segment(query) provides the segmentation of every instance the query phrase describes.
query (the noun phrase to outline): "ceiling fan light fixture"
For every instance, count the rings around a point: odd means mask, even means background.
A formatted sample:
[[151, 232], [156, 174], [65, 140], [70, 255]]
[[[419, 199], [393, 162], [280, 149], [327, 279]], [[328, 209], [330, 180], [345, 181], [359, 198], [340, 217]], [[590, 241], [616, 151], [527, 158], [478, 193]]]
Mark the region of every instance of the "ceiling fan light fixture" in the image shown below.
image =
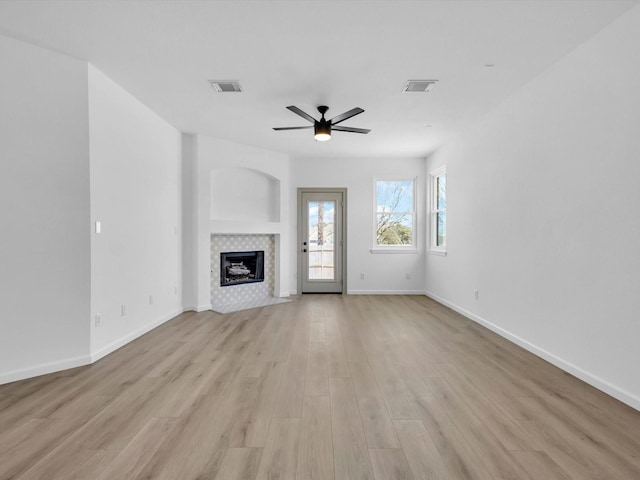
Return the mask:
[[363, 134], [367, 134], [371, 130], [351, 127], [345, 127], [339, 124], [348, 119], [365, 111], [361, 108], [357, 107], [350, 110], [330, 119], [325, 119], [325, 114], [330, 107], [320, 105], [317, 108], [321, 115], [321, 119], [317, 120], [307, 113], [295, 106], [291, 105], [286, 108], [314, 125], [287, 127], [273, 127], [273, 130], [280, 131], [285, 130], [314, 129], [314, 137], [316, 141], [323, 142], [330, 140], [331, 136], [332, 130], [343, 132], [347, 132]]
[[320, 121], [315, 124], [314, 129], [314, 136], [315, 140], [321, 142], [330, 140], [331, 136], [331, 129], [329, 124], [325, 121]]

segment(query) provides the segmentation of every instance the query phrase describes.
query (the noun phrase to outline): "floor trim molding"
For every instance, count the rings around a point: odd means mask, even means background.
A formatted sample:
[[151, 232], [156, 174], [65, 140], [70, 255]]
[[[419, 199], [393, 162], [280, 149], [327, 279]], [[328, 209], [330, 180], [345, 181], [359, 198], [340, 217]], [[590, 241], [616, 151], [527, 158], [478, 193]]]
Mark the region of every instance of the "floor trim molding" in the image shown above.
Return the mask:
[[361, 290], [349, 289], [346, 294], [353, 295], [424, 295], [426, 292], [419, 290]]
[[0, 385], [53, 373], [69, 369], [87, 365], [91, 363], [91, 357], [88, 355], [81, 355], [83, 356], [72, 357], [56, 361], [44, 363], [24, 368], [3, 373], [0, 373]]
[[448, 307], [475, 322], [484, 326], [492, 331], [561, 369], [567, 372], [635, 409], [640, 411], [640, 399], [632, 394], [614, 385], [543, 349], [475, 314], [428, 291], [423, 292], [428, 297]]
[[93, 363], [138, 338], [168, 321], [185, 311], [185, 309], [178, 309], [163, 316], [128, 334], [97, 350], [91, 352], [90, 357], [90, 363]]

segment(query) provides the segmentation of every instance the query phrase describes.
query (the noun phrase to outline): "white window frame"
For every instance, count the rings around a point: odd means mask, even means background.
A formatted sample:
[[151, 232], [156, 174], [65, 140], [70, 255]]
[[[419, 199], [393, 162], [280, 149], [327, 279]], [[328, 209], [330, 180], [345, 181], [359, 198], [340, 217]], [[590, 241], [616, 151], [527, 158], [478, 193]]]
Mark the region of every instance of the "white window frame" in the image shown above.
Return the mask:
[[[381, 176], [373, 178], [373, 229], [372, 233], [373, 247], [370, 251], [375, 254], [382, 253], [386, 253], [413, 254], [418, 252], [417, 248], [418, 242], [418, 234], [417, 189], [418, 177], [407, 177], [385, 176]], [[412, 215], [412, 243], [407, 245], [377, 245], [377, 226], [378, 222], [377, 199], [377, 183], [385, 181], [390, 182], [404, 181], [406, 182], [411, 181], [413, 184], [413, 194], [412, 211], [404, 212], [388, 212], [391, 213], [403, 213]]]
[[[447, 208], [441, 209], [436, 208], [438, 204], [437, 202], [438, 198], [437, 179], [444, 174], [446, 175], [446, 164], [429, 173], [429, 215], [430, 217], [429, 222], [430, 230], [429, 239], [430, 237], [429, 253], [439, 255], [446, 255], [446, 241], [444, 246], [437, 245], [437, 214], [444, 211], [446, 214]], [[446, 228], [445, 228], [445, 239], [447, 235]]]

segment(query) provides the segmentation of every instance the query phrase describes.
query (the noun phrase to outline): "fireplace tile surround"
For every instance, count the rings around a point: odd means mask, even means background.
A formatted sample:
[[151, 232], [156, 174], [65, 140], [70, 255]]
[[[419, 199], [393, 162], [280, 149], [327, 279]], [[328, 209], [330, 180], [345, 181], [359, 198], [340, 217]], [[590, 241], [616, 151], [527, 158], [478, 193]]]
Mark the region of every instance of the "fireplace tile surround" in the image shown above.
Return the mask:
[[[273, 234], [211, 234], [211, 304], [213, 310], [225, 312], [234, 310], [233, 305], [257, 305], [263, 302], [267, 302], [273, 298], [275, 281], [275, 240]], [[220, 252], [237, 252], [260, 251], [264, 251], [264, 282], [223, 286], [220, 285]]]

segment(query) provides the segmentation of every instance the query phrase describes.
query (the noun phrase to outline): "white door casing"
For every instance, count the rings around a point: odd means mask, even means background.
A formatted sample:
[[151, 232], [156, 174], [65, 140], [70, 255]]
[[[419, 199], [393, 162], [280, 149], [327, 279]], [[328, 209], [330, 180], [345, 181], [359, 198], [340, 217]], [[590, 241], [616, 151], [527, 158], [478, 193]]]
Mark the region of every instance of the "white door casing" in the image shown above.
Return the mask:
[[346, 190], [333, 188], [321, 189], [308, 189], [300, 188], [298, 192], [298, 291], [302, 293], [342, 293], [346, 291], [344, 283], [345, 233], [345, 204]]

